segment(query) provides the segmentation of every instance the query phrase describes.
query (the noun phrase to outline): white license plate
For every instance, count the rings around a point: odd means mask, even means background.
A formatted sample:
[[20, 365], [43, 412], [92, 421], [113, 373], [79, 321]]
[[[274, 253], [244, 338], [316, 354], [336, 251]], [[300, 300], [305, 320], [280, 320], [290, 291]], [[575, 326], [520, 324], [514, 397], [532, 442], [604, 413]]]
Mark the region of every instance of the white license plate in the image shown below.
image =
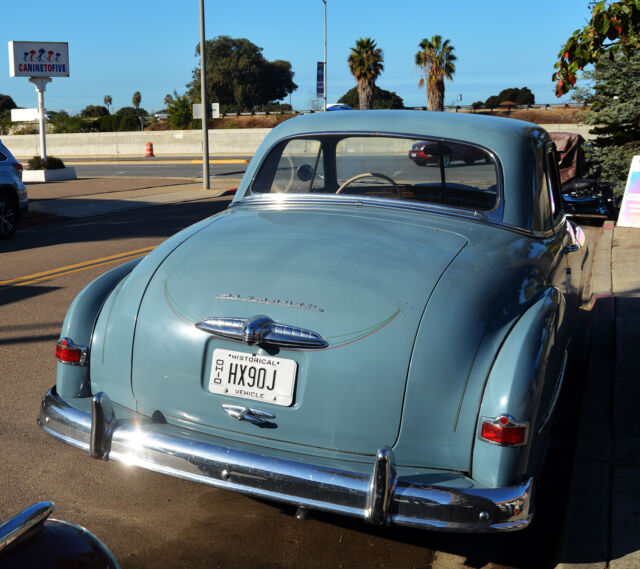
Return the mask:
[[208, 388], [210, 392], [284, 406], [292, 405], [298, 363], [294, 360], [233, 351], [222, 349], [214, 349]]

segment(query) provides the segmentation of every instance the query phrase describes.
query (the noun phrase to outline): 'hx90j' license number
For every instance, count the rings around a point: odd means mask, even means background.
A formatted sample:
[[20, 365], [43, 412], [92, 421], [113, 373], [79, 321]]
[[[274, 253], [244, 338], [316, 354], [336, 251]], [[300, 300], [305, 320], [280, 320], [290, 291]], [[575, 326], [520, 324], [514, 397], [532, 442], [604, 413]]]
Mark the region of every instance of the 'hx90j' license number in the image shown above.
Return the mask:
[[276, 358], [266, 355], [253, 354], [220, 349], [214, 349], [211, 371], [208, 389], [214, 393], [255, 400], [288, 407], [292, 404], [297, 368], [297, 362], [290, 359]]

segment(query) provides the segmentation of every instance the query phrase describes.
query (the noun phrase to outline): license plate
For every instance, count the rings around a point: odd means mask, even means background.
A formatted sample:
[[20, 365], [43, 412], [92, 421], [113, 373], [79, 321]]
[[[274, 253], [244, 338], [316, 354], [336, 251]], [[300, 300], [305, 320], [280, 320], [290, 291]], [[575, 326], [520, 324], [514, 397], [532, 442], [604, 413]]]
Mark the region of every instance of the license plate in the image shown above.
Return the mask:
[[292, 405], [298, 363], [294, 360], [220, 349], [214, 349], [208, 388], [213, 393], [248, 399], [284, 406]]

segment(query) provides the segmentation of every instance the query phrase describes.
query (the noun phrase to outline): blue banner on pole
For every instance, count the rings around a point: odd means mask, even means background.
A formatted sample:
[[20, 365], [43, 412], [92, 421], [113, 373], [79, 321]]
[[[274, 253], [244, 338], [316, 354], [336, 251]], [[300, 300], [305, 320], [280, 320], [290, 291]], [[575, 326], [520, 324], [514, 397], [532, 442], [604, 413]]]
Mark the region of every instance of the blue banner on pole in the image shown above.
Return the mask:
[[317, 81], [316, 96], [319, 98], [323, 98], [325, 93], [324, 74], [324, 62], [317, 62]]

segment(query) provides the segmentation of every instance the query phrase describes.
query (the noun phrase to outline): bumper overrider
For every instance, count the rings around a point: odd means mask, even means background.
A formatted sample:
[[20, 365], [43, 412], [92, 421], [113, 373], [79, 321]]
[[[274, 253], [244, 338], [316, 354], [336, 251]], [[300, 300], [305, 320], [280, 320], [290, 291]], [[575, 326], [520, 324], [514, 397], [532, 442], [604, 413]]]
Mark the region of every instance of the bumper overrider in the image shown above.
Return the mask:
[[281, 454], [277, 456], [265, 454], [269, 449], [239, 443], [172, 425], [162, 421], [118, 418], [107, 395], [101, 392], [92, 397], [90, 411], [73, 407], [58, 396], [54, 387], [44, 396], [38, 422], [45, 432], [69, 444], [88, 451], [94, 458], [111, 459], [181, 478], [301, 507], [363, 518], [369, 523], [409, 526], [426, 529], [466, 532], [488, 532], [518, 530], [528, 525], [532, 517], [533, 478], [517, 486], [501, 488], [479, 488], [467, 477], [465, 487], [448, 487], [426, 483], [415, 475], [397, 476], [391, 450], [379, 449], [372, 466], [348, 469], [349, 463], [342, 461], [312, 460], [310, 456]]

